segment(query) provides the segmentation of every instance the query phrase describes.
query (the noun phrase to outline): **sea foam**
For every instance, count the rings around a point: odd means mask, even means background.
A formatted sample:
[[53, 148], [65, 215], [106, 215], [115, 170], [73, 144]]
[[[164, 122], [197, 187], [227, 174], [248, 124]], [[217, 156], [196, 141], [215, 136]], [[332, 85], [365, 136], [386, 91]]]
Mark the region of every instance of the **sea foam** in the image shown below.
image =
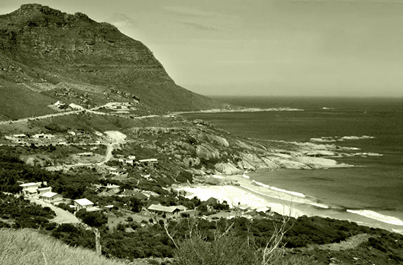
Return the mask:
[[254, 180], [252, 180], [252, 182], [259, 186], [261, 186], [270, 189], [274, 191], [285, 193], [295, 196], [303, 198], [305, 198], [305, 195], [301, 193], [287, 190], [278, 188], [277, 187], [273, 187]]
[[360, 215], [379, 221], [395, 225], [403, 226], [403, 221], [395, 217], [381, 214], [374, 211], [368, 210], [347, 210], [347, 212], [348, 212]]

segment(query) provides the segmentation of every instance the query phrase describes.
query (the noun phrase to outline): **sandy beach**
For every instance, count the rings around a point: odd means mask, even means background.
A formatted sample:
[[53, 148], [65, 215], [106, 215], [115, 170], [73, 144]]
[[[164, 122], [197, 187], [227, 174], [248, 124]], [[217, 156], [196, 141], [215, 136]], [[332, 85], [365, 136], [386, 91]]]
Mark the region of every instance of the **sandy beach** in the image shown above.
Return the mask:
[[172, 187], [178, 190], [183, 190], [187, 193], [186, 197], [190, 198], [197, 196], [200, 200], [205, 201], [212, 197], [213, 197], [221, 201], [226, 201], [231, 207], [240, 206], [244, 208], [257, 209], [271, 208], [272, 211], [283, 215], [288, 215], [294, 217], [305, 215], [313, 215], [311, 214], [292, 207], [294, 202], [305, 203], [307, 202], [303, 195], [295, 192], [295, 194], [287, 194], [282, 191], [268, 190], [264, 187], [260, 186], [244, 176], [240, 175], [226, 176], [218, 176], [210, 176], [210, 178], [216, 178], [225, 181], [231, 181], [239, 183], [239, 186], [231, 185], [194, 185], [178, 186]]
[[183, 185], [172, 186], [173, 189], [186, 191], [186, 197], [191, 198], [197, 196], [200, 200], [205, 201], [212, 197], [221, 201], [227, 201], [231, 208], [238, 206], [251, 209], [260, 209], [271, 208], [271, 211], [284, 215], [291, 216], [296, 218], [302, 215], [327, 217], [336, 219], [353, 221], [361, 225], [385, 229], [403, 234], [402, 224], [396, 225], [396, 220], [391, 220], [395, 222], [381, 221], [355, 213], [337, 210], [330, 208], [326, 205], [319, 203], [303, 194], [296, 191], [285, 190], [263, 184], [250, 179], [247, 175], [241, 175], [221, 176], [216, 175], [207, 177], [224, 183], [227, 182], [238, 183], [238, 185], [209, 185], [205, 184]]

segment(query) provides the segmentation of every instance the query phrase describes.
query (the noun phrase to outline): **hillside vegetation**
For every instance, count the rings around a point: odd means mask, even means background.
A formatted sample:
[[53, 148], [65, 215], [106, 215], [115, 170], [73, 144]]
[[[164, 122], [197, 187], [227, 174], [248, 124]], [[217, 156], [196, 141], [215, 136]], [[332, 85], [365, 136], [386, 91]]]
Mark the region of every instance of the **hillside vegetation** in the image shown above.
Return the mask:
[[11, 85], [9, 86], [0, 86], [0, 120], [17, 119], [27, 117], [44, 115], [54, 113], [55, 111], [49, 108], [48, 105], [53, 104], [55, 100], [52, 98], [42, 94], [33, 92], [25, 87], [20, 85]]
[[0, 231], [0, 264], [39, 265], [49, 264], [70, 265], [77, 265], [81, 264], [90, 265], [121, 265], [126, 263], [119, 261], [108, 259], [102, 256], [97, 256], [95, 252], [90, 250], [78, 247], [71, 247], [64, 244], [57, 240], [29, 229], [16, 230], [2, 229]]

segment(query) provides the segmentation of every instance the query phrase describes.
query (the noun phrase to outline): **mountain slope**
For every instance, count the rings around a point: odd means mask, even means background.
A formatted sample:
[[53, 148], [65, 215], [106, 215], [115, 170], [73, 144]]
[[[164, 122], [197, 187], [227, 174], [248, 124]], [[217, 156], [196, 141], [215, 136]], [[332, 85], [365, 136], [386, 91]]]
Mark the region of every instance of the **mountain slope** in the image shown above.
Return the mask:
[[27, 4], [12, 13], [0, 16], [0, 85], [6, 86], [7, 82], [16, 83], [35, 84], [53, 86], [61, 82], [83, 85], [101, 86], [107, 89], [113, 89], [136, 96], [142, 103], [158, 112], [167, 111], [207, 109], [221, 107], [220, 103], [203, 96], [191, 92], [177, 85], [169, 76], [162, 65], [144, 44], [123, 34], [115, 27], [107, 23], [98, 23], [82, 13], [67, 14], [49, 7], [36, 4]]

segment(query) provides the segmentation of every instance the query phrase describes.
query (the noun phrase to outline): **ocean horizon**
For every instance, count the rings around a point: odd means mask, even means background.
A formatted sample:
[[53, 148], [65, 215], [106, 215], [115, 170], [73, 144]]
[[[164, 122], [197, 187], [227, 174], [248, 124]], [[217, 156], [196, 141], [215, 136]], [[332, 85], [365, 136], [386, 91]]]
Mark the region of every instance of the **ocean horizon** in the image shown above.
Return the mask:
[[295, 142], [329, 143], [342, 147], [354, 147], [361, 155], [333, 158], [340, 163], [345, 163], [354, 166], [345, 168], [305, 170], [282, 169], [278, 170], [260, 170], [256, 172], [249, 172], [248, 175], [256, 184], [269, 189], [276, 189], [297, 196], [305, 196], [307, 203], [292, 203], [301, 209], [308, 209], [316, 215], [350, 220], [365, 224], [402, 232], [403, 226], [403, 98], [346, 98], [300, 97], [216, 97], [216, 99], [230, 104], [253, 108], [296, 108], [304, 111], [283, 111], [220, 113], [194, 113], [184, 115], [190, 119], [203, 119], [220, 128], [240, 136], [262, 140], [288, 141]]

